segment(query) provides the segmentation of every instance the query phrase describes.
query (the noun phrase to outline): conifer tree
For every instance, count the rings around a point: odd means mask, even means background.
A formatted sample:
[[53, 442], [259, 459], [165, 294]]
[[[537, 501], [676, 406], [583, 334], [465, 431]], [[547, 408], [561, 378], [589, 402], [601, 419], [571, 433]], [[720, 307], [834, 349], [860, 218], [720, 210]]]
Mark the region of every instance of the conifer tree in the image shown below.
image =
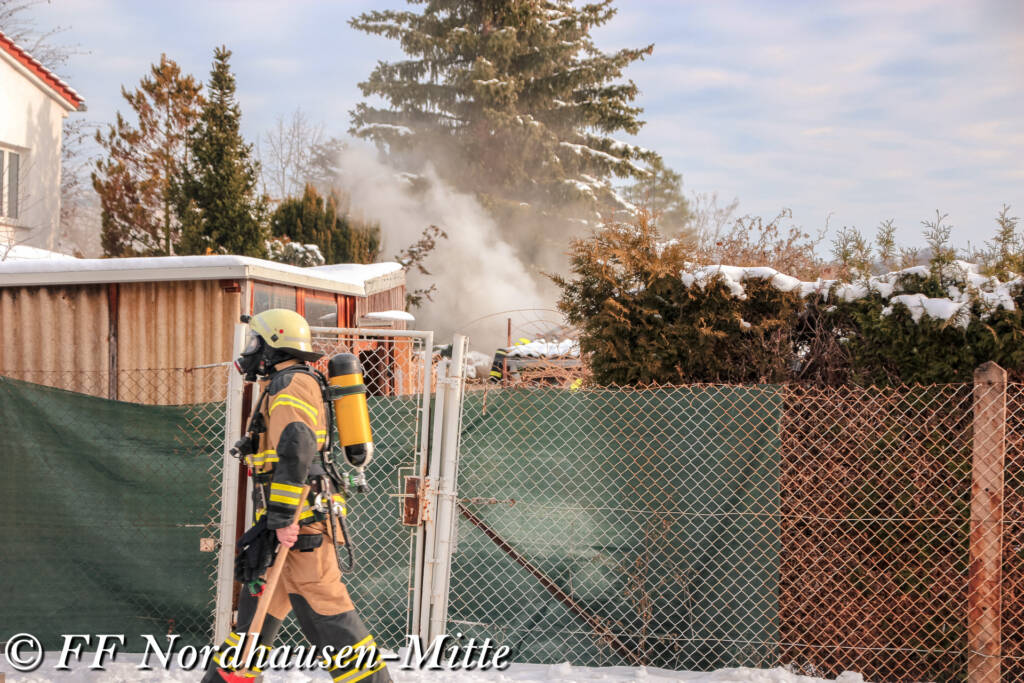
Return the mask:
[[669, 168], [658, 158], [649, 163], [649, 176], [637, 180], [626, 188], [623, 194], [627, 201], [650, 212], [661, 233], [667, 235], [677, 235], [687, 229], [691, 216], [689, 206], [682, 189], [682, 176]]
[[177, 209], [182, 225], [181, 254], [226, 253], [261, 257], [266, 255], [266, 198], [257, 194], [259, 167], [253, 156], [253, 147], [244, 140], [240, 132], [240, 110], [235, 96], [236, 84], [229, 66], [230, 51], [222, 47], [215, 49], [206, 101], [200, 118], [189, 135], [189, 156], [180, 185], [176, 189]]
[[326, 197], [320, 195], [312, 184], [307, 184], [301, 198], [294, 197], [283, 200], [271, 217], [271, 231], [274, 236], [286, 238], [291, 242], [318, 245], [326, 264], [345, 263], [372, 263], [379, 253], [380, 241], [379, 226], [362, 224], [348, 216], [338, 214], [338, 197], [333, 194]]
[[186, 160], [186, 133], [196, 123], [202, 103], [201, 86], [191, 75], [182, 74], [180, 67], [165, 55], [161, 55], [160, 62], [151, 66], [149, 75], [141, 79], [139, 87], [130, 93], [122, 86], [122, 94], [137, 119], [137, 124], [130, 122], [119, 111], [115, 125], [110, 125], [106, 134], [99, 130], [94, 138], [108, 156], [97, 161], [91, 182], [100, 199], [102, 216], [101, 242], [105, 256], [173, 255], [180, 237], [180, 223], [173, 210], [171, 188]]
[[646, 173], [638, 162], [658, 158], [654, 152], [615, 140], [611, 135], [621, 131], [634, 135], [639, 129], [641, 108], [630, 105], [639, 92], [633, 81], [621, 79], [624, 67], [652, 52], [654, 45], [605, 53], [596, 47], [589, 33], [615, 16], [611, 0], [576, 5], [570, 0], [409, 0], [425, 6], [422, 11], [370, 11], [349, 22], [359, 30], [396, 39], [410, 58], [400, 62], [380, 62], [360, 88], [365, 96], [385, 99], [385, 108], [361, 102], [351, 114], [351, 132], [386, 149], [393, 161], [411, 171], [428, 161], [438, 169], [442, 178], [461, 190], [473, 192], [497, 215], [512, 215], [526, 206], [547, 216], [569, 206], [574, 209], [624, 206], [611, 187], [611, 177], [643, 177]]

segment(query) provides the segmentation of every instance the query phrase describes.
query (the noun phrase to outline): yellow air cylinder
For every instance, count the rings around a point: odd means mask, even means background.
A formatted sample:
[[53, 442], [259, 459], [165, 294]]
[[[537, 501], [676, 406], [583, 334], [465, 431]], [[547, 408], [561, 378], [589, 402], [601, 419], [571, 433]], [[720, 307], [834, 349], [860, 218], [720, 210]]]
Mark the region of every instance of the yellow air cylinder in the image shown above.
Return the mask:
[[361, 468], [368, 464], [372, 458], [374, 449], [366, 398], [366, 389], [363, 379], [361, 365], [356, 355], [348, 353], [334, 355], [328, 363], [328, 381], [331, 386], [338, 437], [346, 458], [351, 465], [357, 468]]

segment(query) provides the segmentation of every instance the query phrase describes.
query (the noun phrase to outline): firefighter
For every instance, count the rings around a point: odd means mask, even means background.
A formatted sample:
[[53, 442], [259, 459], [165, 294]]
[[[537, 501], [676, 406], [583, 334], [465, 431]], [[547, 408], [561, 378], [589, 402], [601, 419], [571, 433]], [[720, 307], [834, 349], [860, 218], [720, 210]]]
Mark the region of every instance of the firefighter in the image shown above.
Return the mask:
[[[377, 651], [376, 643], [356, 612], [346, 587], [342, 582], [335, 544], [343, 541], [334, 513], [344, 514], [344, 499], [325, 471], [323, 460], [317, 457], [328, 438], [330, 426], [318, 376], [305, 365], [323, 355], [313, 351], [309, 326], [301, 314], [283, 309], [271, 309], [250, 318], [250, 343], [235, 364], [247, 380], [264, 379], [264, 387], [249, 435], [253, 444], [244, 454], [254, 479], [254, 523], [265, 519], [267, 537], [290, 549], [257, 642], [265, 651], [271, 647], [282, 622], [292, 609], [305, 636], [315, 648], [331, 648], [336, 653], [352, 647], [354, 654], [344, 659], [336, 656], [327, 670], [336, 683], [385, 683], [392, 680], [380, 656], [359, 656]], [[260, 580], [242, 586], [238, 604], [238, 623], [219, 651], [233, 648], [247, 632], [257, 606]], [[239, 676], [254, 676], [259, 672], [235, 670], [230, 657], [217, 656], [203, 681], [238, 680]], [[298, 500], [303, 486], [308, 483], [313, 487], [306, 502]], [[298, 505], [303, 505], [298, 524], [290, 524]]]

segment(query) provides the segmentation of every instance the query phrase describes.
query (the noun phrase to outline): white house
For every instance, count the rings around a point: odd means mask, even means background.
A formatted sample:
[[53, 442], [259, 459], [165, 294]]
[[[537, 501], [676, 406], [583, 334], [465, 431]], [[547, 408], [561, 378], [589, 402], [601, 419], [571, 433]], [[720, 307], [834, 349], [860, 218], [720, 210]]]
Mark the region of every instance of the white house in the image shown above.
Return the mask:
[[59, 225], [60, 203], [62, 122], [70, 112], [84, 111], [84, 100], [67, 84], [0, 32], [0, 246], [17, 243], [52, 249]]

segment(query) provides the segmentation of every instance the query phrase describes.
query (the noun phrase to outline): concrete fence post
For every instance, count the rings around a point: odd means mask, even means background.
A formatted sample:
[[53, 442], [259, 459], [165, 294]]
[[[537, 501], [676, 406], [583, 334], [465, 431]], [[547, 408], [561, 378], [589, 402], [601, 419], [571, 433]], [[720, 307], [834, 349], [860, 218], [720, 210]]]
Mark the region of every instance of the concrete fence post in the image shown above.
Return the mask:
[[973, 390], [973, 446], [970, 521], [969, 572], [967, 628], [968, 636], [968, 683], [999, 683], [1001, 676], [1001, 595], [1003, 496], [1006, 417], [1006, 371], [993, 362], [988, 362], [975, 370]]

